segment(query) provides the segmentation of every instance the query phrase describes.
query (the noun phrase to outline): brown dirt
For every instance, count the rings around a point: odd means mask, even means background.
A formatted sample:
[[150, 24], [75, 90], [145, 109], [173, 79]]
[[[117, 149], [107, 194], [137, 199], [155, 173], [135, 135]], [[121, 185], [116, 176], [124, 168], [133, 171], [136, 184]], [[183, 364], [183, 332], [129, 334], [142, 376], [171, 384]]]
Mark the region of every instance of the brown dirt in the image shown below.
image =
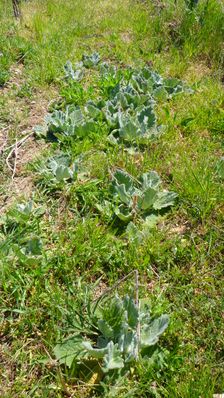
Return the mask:
[[[7, 137], [11, 135], [18, 137], [18, 140], [30, 133], [37, 124], [41, 124], [46, 113], [51, 99], [57, 95], [52, 89], [47, 92], [36, 90], [34, 95], [32, 96], [35, 100], [24, 97], [21, 98], [15, 93], [21, 88], [25, 81], [23, 72], [24, 66], [21, 64], [16, 64], [11, 70], [11, 79], [4, 88], [1, 93], [6, 100], [7, 106], [11, 113], [9, 118], [10, 122], [0, 131], [0, 157], [5, 149], [15, 141], [15, 138], [7, 143]], [[16, 172], [13, 180], [10, 175], [11, 171], [8, 170], [9, 177], [3, 182], [4, 194], [0, 195], [0, 215], [4, 213], [8, 207], [12, 205], [19, 196], [28, 199], [32, 194], [34, 188], [31, 175], [27, 174], [26, 168], [27, 164], [37, 158], [40, 154], [48, 146], [42, 141], [36, 141], [32, 135], [18, 150], [16, 165]], [[5, 154], [4, 159], [9, 152]]]

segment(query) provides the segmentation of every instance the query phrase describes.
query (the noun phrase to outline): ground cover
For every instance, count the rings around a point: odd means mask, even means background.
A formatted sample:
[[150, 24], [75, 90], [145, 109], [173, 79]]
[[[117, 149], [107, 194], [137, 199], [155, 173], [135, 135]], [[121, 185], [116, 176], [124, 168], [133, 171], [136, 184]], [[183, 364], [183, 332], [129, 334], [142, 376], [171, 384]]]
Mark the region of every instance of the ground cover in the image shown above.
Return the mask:
[[[223, 131], [223, 3], [216, 1], [202, 1], [197, 5], [190, 2], [162, 2], [106, 1], [36, 1], [22, 3], [23, 21], [14, 22], [9, 2], [1, 2], [0, 66], [1, 102], [0, 116], [1, 182], [0, 192], [1, 212], [0, 248], [1, 292], [0, 396], [5, 397], [94, 397], [209, 397], [224, 391], [223, 366], [223, 267], [222, 263], [223, 179], [222, 137]], [[148, 306], [145, 325], [154, 325], [153, 329], [142, 325], [143, 343], [139, 344], [137, 329], [139, 316], [133, 301], [103, 301], [104, 305], [93, 317], [92, 306], [100, 295], [134, 270], [139, 272], [139, 299]], [[78, 353], [82, 365], [77, 365], [76, 350], [69, 367], [59, 348], [80, 327], [80, 315], [85, 350]], [[128, 331], [119, 323], [119, 334], [114, 334], [113, 306], [120, 311], [120, 323], [126, 311], [129, 315], [129, 355], [119, 340]], [[133, 295], [137, 283], [133, 273], [116, 288], [120, 297]], [[35, 132], [10, 159], [12, 170], [5, 164], [12, 145], [30, 133], [33, 128]], [[107, 341], [107, 351], [105, 346], [90, 347], [86, 342], [88, 335], [93, 345], [97, 335]], [[113, 289], [107, 294], [110, 299], [116, 294]], [[165, 319], [165, 326], [164, 329], [157, 319]]]

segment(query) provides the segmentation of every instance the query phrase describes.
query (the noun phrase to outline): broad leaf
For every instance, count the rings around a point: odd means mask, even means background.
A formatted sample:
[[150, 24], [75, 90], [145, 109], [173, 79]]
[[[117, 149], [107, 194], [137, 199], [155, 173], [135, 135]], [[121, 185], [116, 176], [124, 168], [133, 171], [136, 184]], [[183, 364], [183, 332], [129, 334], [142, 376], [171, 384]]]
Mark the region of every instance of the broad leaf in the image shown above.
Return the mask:
[[127, 210], [124, 206], [121, 205], [121, 206], [115, 208], [115, 213], [118, 217], [120, 219], [125, 222], [129, 222], [133, 217], [132, 213], [131, 213], [128, 208]]
[[156, 210], [160, 210], [160, 209], [168, 207], [173, 205], [178, 195], [174, 192], [163, 191], [158, 193], [157, 198], [154, 203], [153, 206], [154, 209]]
[[119, 349], [123, 354], [124, 360], [125, 358], [125, 362], [129, 362], [134, 360], [137, 358], [139, 350], [138, 343], [138, 339], [137, 335], [136, 330], [132, 331], [127, 329], [124, 330], [124, 333], [122, 333], [119, 339], [118, 345]]
[[55, 176], [58, 181], [63, 181], [65, 179], [70, 179], [72, 176], [71, 170], [66, 166], [61, 165], [59, 166], [58, 166], [55, 172]]
[[142, 210], [147, 210], [153, 207], [154, 204], [156, 200], [158, 194], [156, 190], [150, 187], [144, 191], [144, 192], [141, 198], [139, 198], [138, 205]]
[[77, 358], [82, 351], [83, 351], [82, 340], [77, 336], [74, 337], [71, 337], [61, 343], [57, 344], [54, 349], [54, 353], [56, 358], [59, 362], [60, 364], [64, 364], [68, 366], [70, 368], [75, 358]]
[[87, 353], [89, 357], [97, 359], [101, 359], [104, 358], [105, 354], [108, 352], [107, 347], [105, 348], [96, 348], [92, 347], [91, 343], [88, 341], [83, 341], [82, 343], [82, 347], [86, 353]]
[[67, 61], [64, 67], [64, 71], [65, 71], [66, 78], [70, 78], [75, 81], [80, 81], [83, 77], [83, 73], [82, 69], [80, 69], [74, 70], [71, 62], [69, 61]]
[[124, 184], [125, 188], [127, 192], [133, 187], [134, 181], [134, 180], [132, 176], [126, 172], [120, 169], [117, 169], [114, 173], [113, 177], [118, 185]]
[[97, 325], [99, 329], [105, 338], [110, 339], [113, 337], [113, 329], [105, 320], [101, 319], [97, 322]]
[[148, 188], [150, 188], [157, 189], [161, 183], [161, 180], [157, 172], [153, 171], [149, 171], [151, 172], [145, 173], [141, 176], [140, 181], [142, 182], [142, 186], [143, 190], [146, 190]]
[[98, 53], [94, 52], [93, 54], [89, 55], [83, 55], [82, 60], [83, 64], [86, 68], [90, 68], [97, 65], [100, 61], [100, 57]]
[[124, 299], [124, 307], [126, 311], [127, 317], [127, 322], [130, 328], [134, 329], [137, 327], [138, 321], [138, 308], [135, 303], [133, 299], [127, 295]]
[[150, 325], [144, 324], [143, 324], [141, 328], [140, 339], [141, 337], [140, 343], [142, 348], [154, 345], [158, 342], [159, 338], [160, 335], [164, 332], [167, 327], [169, 323], [169, 319], [168, 315], [163, 315], [151, 322]]
[[124, 203], [129, 206], [131, 201], [131, 197], [130, 196], [126, 191], [125, 185], [123, 184], [119, 185], [118, 184], [115, 188], [120, 200]]
[[119, 349], [118, 348], [117, 344], [114, 344], [112, 341], [108, 343], [107, 348], [107, 353], [104, 357], [103, 366], [103, 370], [106, 372], [113, 369], [119, 369], [124, 367], [124, 362]]

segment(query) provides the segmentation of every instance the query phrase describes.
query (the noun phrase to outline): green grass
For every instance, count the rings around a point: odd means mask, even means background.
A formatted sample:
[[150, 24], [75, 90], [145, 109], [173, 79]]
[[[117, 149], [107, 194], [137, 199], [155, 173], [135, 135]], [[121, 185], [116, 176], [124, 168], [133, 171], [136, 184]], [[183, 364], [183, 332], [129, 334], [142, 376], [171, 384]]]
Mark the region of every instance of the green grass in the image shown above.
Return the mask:
[[[159, 101], [156, 106], [159, 122], [167, 126], [164, 134], [134, 154], [128, 153], [123, 145], [113, 147], [107, 141], [107, 130], [104, 124], [92, 135], [64, 147], [73, 160], [82, 155], [82, 175], [73, 182], [62, 185], [62, 190], [54, 190], [47, 180], [41, 185], [38, 167], [60, 148], [57, 143], [51, 143], [46, 150], [41, 139], [36, 142], [43, 150], [38, 159], [22, 169], [22, 175], [33, 180], [34, 188], [31, 194], [34, 206], [30, 215], [25, 216], [10, 208], [2, 215], [0, 234], [0, 396], [4, 398], [25, 397], [71, 397], [98, 396], [92, 389], [77, 387], [68, 370], [54, 362], [53, 349], [60, 337], [69, 334], [69, 322], [81, 291], [80, 284], [91, 289], [99, 277], [103, 286], [110, 286], [133, 269], [138, 269], [140, 274], [140, 294], [150, 299], [153, 314], [169, 313], [171, 319], [169, 328], [161, 339], [160, 354], [154, 364], [141, 360], [136, 367], [135, 373], [126, 379], [114, 395], [119, 398], [131, 397], [212, 398], [213, 394], [224, 392], [224, 366], [222, 321], [224, 308], [222, 251], [223, 247], [223, 181], [216, 169], [223, 150], [223, 87], [221, 82], [223, 62], [223, 3], [215, 0], [203, 1], [191, 12], [185, 8], [185, 2], [123, 1], [79, 1], [33, 0], [22, 4], [23, 18], [20, 24], [13, 20], [10, 2], [0, 3], [0, 83], [4, 88], [0, 104], [0, 126], [9, 128], [9, 144], [20, 135], [27, 120], [28, 110], [37, 97], [56, 99], [49, 107], [65, 109], [66, 104], [84, 105], [88, 99], [96, 100], [100, 93], [105, 96], [108, 88], [106, 83], [99, 79], [96, 70], [89, 70], [83, 82], [70, 84], [65, 81], [63, 67], [67, 60], [79, 61], [83, 53], [99, 52], [102, 58], [123, 69], [128, 65], [139, 67], [148, 62], [164, 76], [179, 77], [195, 89], [193, 94], [182, 93], [167, 101]], [[156, 170], [162, 179], [164, 187], [178, 193], [178, 202], [161, 219], [141, 244], [130, 242], [120, 224], [99, 212], [96, 205], [109, 196], [108, 189], [114, 167], [121, 167], [136, 177], [149, 170]], [[0, 163], [0, 194], [5, 201], [11, 193], [9, 186], [11, 176], [5, 164], [6, 151]], [[14, 78], [13, 67], [22, 67], [22, 82], [7, 86], [7, 81]], [[106, 388], [98, 395], [111, 397]], [[33, 243], [35, 256], [28, 251]], [[21, 191], [21, 197], [16, 199], [19, 204], [24, 199]], [[15, 105], [20, 108], [21, 112], [15, 112]]]

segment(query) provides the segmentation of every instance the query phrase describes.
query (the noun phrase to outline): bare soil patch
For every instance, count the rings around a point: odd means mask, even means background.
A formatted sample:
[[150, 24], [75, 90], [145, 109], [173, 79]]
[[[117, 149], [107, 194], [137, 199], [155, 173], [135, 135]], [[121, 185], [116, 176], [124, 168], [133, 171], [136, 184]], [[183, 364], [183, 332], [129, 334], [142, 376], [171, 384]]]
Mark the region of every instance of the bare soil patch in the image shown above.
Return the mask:
[[[11, 113], [10, 122], [0, 130], [0, 155], [3, 164], [8, 153], [7, 148], [11, 146], [16, 139], [20, 140], [28, 134], [32, 132], [35, 126], [42, 123], [44, 116], [47, 112], [50, 100], [56, 95], [55, 89], [46, 91], [36, 90], [33, 94], [31, 98], [16, 96], [14, 91], [18, 91], [25, 83], [24, 73], [24, 66], [20, 64], [15, 66], [11, 70], [11, 78], [2, 91], [2, 95], [6, 100], [7, 106]], [[0, 214], [3, 214], [8, 207], [12, 205], [17, 198], [21, 196], [27, 199], [31, 196], [34, 188], [31, 175], [27, 174], [26, 168], [27, 164], [37, 158], [40, 154], [48, 145], [42, 141], [38, 141], [31, 135], [18, 150], [16, 161], [16, 166], [15, 175], [13, 179], [10, 171], [5, 167], [5, 172], [7, 176], [3, 183], [3, 193], [0, 192]], [[9, 140], [9, 136], [14, 136], [14, 138]], [[11, 161], [14, 162], [13, 156]]]

